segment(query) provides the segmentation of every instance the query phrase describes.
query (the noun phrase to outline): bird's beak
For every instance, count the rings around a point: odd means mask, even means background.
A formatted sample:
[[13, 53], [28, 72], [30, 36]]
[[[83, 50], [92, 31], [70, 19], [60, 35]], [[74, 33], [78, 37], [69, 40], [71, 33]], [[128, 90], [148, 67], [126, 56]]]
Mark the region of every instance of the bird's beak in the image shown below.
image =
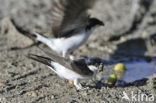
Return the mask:
[[104, 26], [105, 24], [101, 21], [99, 24], [100, 26]]

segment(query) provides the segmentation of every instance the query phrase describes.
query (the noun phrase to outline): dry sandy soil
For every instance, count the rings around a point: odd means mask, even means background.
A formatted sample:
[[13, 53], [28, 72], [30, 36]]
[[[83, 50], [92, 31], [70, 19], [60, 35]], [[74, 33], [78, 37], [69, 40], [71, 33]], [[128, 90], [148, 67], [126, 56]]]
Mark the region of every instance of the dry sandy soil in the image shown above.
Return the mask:
[[[137, 97], [141, 93], [147, 94], [149, 97], [151, 93], [154, 96], [155, 100], [151, 102], [145, 100], [138, 102], [139, 100], [135, 101], [129, 100], [125, 102], [132, 103], [132, 102], [145, 103], [152, 103], [156, 102], [156, 74], [138, 81], [135, 81], [122, 87], [109, 87], [103, 82], [98, 79], [87, 81], [89, 82], [82, 82], [82, 84], [86, 86], [90, 86], [91, 89], [84, 91], [77, 91], [74, 87], [70, 87], [67, 81], [57, 76], [57, 75], [44, 65], [31, 60], [26, 57], [28, 53], [34, 53], [40, 55], [45, 55], [37, 48], [38, 44], [33, 44], [35, 43], [23, 34], [18, 31], [12, 21], [14, 21], [17, 25], [30, 32], [34, 31], [39, 32], [44, 34], [42, 35], [47, 35], [51, 34], [51, 13], [51, 8], [52, 0], [0, 0], [0, 103], [69, 103], [120, 103], [126, 101], [122, 101], [123, 92], [126, 92], [130, 97], [133, 90]], [[96, 0], [98, 1], [94, 8], [91, 12], [93, 17], [96, 17], [104, 21], [106, 25], [96, 30], [91, 36], [85, 45], [84, 45], [74, 52], [77, 59], [91, 57], [100, 57], [106, 61], [103, 68], [97, 62], [96, 66], [100, 69], [103, 69], [97, 74], [99, 75], [105, 71], [105, 69], [112, 69], [115, 64], [119, 62], [131, 62], [134, 58], [138, 60], [142, 59], [145, 60], [149, 60], [155, 58], [156, 54], [156, 48], [155, 44], [156, 36], [156, 0]], [[42, 47], [48, 48], [45, 45], [39, 44]]]

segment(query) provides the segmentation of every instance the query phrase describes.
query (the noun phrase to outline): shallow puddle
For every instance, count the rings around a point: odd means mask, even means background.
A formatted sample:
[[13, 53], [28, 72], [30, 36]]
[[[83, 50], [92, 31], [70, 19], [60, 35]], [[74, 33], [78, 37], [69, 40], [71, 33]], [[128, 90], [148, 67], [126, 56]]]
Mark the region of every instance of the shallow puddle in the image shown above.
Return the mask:
[[[129, 83], [134, 82], [134, 81], [143, 79], [150, 76], [154, 74], [156, 74], [156, 59], [154, 58], [152, 58], [150, 62], [146, 60], [148, 59], [146, 58], [142, 59], [144, 58], [139, 59], [134, 57], [132, 61], [126, 61], [128, 60], [127, 58], [125, 62], [124, 60], [122, 60], [126, 67], [127, 70], [126, 70], [125, 74], [122, 79], [124, 81], [127, 83]], [[95, 62], [101, 62], [106, 66], [101, 76], [101, 81], [105, 81], [105, 82], [107, 81], [110, 74], [114, 74], [113, 67], [113, 66], [121, 61], [121, 60], [115, 60], [112, 62], [113, 61], [108, 61], [98, 58], [89, 58], [84, 60], [86, 61], [84, 62], [88, 62], [86, 63], [91, 64]]]
[[148, 63], [145, 61], [141, 61], [139, 62], [125, 63], [125, 65], [127, 69], [127, 70], [122, 80], [123, 80], [128, 83], [131, 82], [145, 78], [152, 75], [156, 73], [156, 62], [154, 61], [153, 61], [149, 63]]

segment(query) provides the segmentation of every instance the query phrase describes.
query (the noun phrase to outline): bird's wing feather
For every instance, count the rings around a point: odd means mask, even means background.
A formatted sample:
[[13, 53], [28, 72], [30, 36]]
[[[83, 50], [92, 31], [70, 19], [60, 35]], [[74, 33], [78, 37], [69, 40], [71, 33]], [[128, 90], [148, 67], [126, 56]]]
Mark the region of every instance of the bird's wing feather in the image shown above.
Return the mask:
[[28, 56], [27, 57], [34, 60], [44, 64], [48, 66], [51, 66], [51, 62], [52, 60], [50, 58], [36, 55], [34, 54], [28, 54]]
[[88, 68], [87, 64], [84, 63], [86, 62], [82, 62], [72, 61], [68, 59], [66, 59], [64, 58], [53, 54], [44, 49], [39, 48], [43, 51], [43, 52], [49, 56], [52, 60], [62, 65], [68, 69], [75, 71], [75, 72], [84, 76], [88, 76], [93, 74], [93, 72]]
[[85, 28], [84, 27], [88, 18], [88, 10], [93, 7], [93, 5], [95, 2], [95, 0], [56, 0], [53, 2], [52, 11], [52, 27], [53, 33], [55, 37], [68, 37], [68, 36], [73, 34], [74, 33], [80, 31], [76, 29], [80, 28], [79, 29]]
[[73, 70], [80, 74], [84, 76], [92, 76], [93, 75], [93, 71], [90, 70], [85, 62], [81, 62], [73, 61], [71, 64]]

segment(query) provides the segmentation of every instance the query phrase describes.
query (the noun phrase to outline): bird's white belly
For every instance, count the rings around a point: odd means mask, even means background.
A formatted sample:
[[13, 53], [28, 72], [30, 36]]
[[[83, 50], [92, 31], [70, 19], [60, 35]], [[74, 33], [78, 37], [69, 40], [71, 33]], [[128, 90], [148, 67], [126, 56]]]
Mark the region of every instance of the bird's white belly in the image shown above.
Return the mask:
[[72, 50], [77, 48], [83, 44], [83, 42], [84, 44], [87, 39], [88, 39], [88, 35], [86, 34], [80, 34], [82, 35], [77, 35], [68, 39], [67, 41], [70, 45], [69, 49], [70, 48]]
[[61, 52], [64, 51], [72, 51], [80, 46], [88, 39], [89, 35], [85, 34], [79, 34], [81, 35], [76, 35], [69, 38], [63, 38], [55, 40], [56, 49], [55, 47], [56, 51], [60, 52], [59, 51]]
[[52, 62], [52, 64], [56, 70], [57, 71], [54, 71], [52, 68], [53, 71], [57, 73], [59, 76], [69, 80], [79, 79], [77, 78], [81, 79], [83, 78], [83, 77], [79, 75], [79, 74], [72, 71], [73, 70], [68, 69], [61, 65], [55, 62]]

